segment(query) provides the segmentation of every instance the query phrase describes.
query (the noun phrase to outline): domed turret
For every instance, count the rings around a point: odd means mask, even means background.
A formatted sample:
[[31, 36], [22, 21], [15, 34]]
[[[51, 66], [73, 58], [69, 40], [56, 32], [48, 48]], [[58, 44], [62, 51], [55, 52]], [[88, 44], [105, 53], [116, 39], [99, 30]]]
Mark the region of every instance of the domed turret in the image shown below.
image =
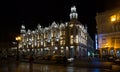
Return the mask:
[[77, 19], [78, 17], [78, 15], [76, 11], [76, 7], [74, 6], [72, 7], [71, 8], [70, 19]]

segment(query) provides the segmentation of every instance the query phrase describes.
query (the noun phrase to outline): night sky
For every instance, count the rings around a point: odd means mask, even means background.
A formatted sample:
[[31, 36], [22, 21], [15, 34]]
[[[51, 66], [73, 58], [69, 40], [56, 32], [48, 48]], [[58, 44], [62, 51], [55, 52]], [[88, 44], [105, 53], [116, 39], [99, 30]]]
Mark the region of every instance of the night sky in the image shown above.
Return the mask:
[[[37, 26], [39, 22], [43, 27], [51, 25], [53, 21], [60, 23], [60, 22], [64, 22], [69, 21], [69, 17], [70, 11], [71, 6], [75, 5], [77, 9], [78, 15], [79, 16], [78, 19], [83, 25], [87, 24], [88, 28], [88, 32], [94, 41], [94, 36], [96, 32], [96, 22], [95, 20], [96, 12], [101, 12], [105, 10], [107, 8], [112, 8], [112, 7], [120, 4], [120, 2], [119, 0], [36, 0], [38, 1], [34, 0], [19, 0], [13, 1], [9, 0], [11, 1], [4, 1], [1, 7], [1, 12], [0, 31], [0, 42], [6, 42], [10, 41], [11, 42], [15, 40], [15, 36], [19, 35], [20, 31], [20, 28], [23, 23], [26, 27], [26, 29], [30, 29], [34, 30]], [[119, 3], [119, 4], [115, 4], [117, 3]], [[110, 1], [109, 3], [107, 2]], [[116, 1], [116, 3], [114, 2]]]

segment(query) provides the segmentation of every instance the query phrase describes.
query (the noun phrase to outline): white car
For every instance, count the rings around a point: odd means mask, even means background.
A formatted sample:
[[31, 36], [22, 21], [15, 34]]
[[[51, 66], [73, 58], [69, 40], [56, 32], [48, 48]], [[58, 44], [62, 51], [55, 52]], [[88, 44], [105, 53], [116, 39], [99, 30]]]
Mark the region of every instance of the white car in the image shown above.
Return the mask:
[[74, 58], [68, 58], [68, 60], [67, 58], [68, 62], [73, 62], [74, 60]]
[[120, 64], [120, 58], [116, 58], [118, 59], [114, 59], [116, 60], [114, 61], [116, 64]]

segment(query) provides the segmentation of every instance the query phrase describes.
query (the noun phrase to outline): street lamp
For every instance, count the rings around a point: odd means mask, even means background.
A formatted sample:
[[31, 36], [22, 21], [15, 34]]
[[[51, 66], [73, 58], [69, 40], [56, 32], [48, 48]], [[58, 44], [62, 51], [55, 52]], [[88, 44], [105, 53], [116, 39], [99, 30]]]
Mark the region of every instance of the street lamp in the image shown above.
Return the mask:
[[116, 15], [112, 15], [114, 16], [111, 16], [111, 22], [115, 22], [116, 20]]
[[113, 32], [115, 33], [114, 40], [114, 46], [113, 44], [114, 50], [114, 56], [116, 56], [116, 32], [117, 30], [116, 29], [117, 25], [118, 21], [117, 23], [118, 19], [117, 21], [117, 15], [112, 15], [111, 17], [111, 21], [114, 25], [113, 26]]
[[17, 42], [17, 55], [16, 59], [18, 62], [19, 58], [19, 54], [18, 50], [19, 46], [19, 41], [21, 41], [21, 37], [19, 36], [18, 36], [15, 38]]

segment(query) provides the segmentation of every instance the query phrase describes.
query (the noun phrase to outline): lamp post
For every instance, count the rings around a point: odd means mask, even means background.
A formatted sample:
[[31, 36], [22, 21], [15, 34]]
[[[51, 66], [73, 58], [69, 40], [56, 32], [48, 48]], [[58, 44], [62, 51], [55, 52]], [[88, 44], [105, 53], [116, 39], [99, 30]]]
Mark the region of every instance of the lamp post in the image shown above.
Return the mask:
[[114, 50], [114, 56], [116, 56], [116, 33], [117, 29], [116, 31], [117, 23], [117, 17], [118, 16], [114, 15], [112, 16], [111, 17], [111, 21], [114, 25], [113, 26], [113, 32], [115, 33], [114, 40], [114, 46], [113, 44]]
[[30, 57], [29, 59], [29, 62], [32, 63], [33, 59], [32, 47], [32, 42], [31, 41], [27, 44], [29, 45], [29, 51], [30, 49], [29, 53]]
[[18, 36], [15, 38], [17, 42], [17, 55], [16, 59], [18, 62], [19, 58], [19, 48], [18, 50], [19, 46], [19, 41], [22, 39], [20, 38], [22, 37]]

